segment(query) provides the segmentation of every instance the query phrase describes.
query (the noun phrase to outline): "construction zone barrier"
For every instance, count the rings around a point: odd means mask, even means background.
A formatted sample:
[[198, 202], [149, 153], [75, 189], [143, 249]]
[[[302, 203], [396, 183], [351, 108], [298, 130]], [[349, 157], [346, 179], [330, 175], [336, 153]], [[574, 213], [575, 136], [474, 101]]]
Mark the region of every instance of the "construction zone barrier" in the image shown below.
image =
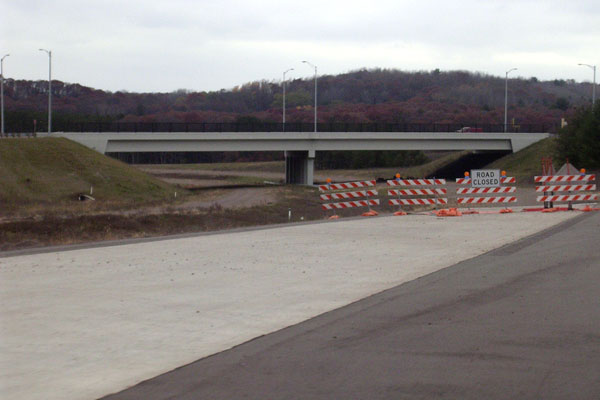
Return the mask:
[[[543, 192], [543, 195], [535, 197], [537, 202], [544, 202], [544, 209], [554, 209], [553, 204], [555, 202], [563, 203], [567, 201], [569, 210], [572, 209], [572, 202], [592, 201], [594, 202], [598, 201], [598, 195], [595, 193], [582, 193], [572, 194], [572, 192], [594, 192], [597, 188], [595, 184], [585, 183], [586, 184], [564, 185], [550, 185], [536, 186], [536, 192]], [[595, 175], [586, 174], [582, 171], [579, 175], [564, 175], [542, 176], [535, 176], [533, 180], [537, 183], [574, 182], [590, 182], [595, 180]], [[569, 192], [566, 194], [563, 192]]]
[[[377, 189], [371, 189], [358, 191], [342, 192], [340, 191], [357, 188], [375, 187], [376, 183], [375, 180], [338, 183], [332, 183], [329, 178], [326, 185], [319, 185], [320, 192], [337, 191], [341, 192], [329, 193], [324, 193], [320, 194], [320, 199], [324, 201], [351, 199], [361, 199], [355, 200], [339, 202], [325, 203], [321, 205], [323, 210], [333, 210], [360, 207], [368, 207], [370, 210], [362, 214], [364, 216], [372, 216], [377, 215], [377, 211], [371, 210], [371, 206], [376, 206], [380, 204], [380, 200], [369, 198], [378, 196]], [[339, 217], [334, 213], [329, 219], [336, 219]]]
[[373, 180], [367, 181], [361, 181], [341, 183], [329, 183], [325, 185], [319, 185], [320, 191], [341, 190], [353, 189], [357, 188], [370, 187], [375, 187], [377, 181]]
[[535, 183], [556, 182], [565, 182], [588, 181], [595, 181], [595, 175], [587, 175], [583, 174], [581, 175], [565, 175], [543, 176], [535, 176], [534, 179]]
[[[457, 184], [465, 185], [470, 184], [472, 183], [471, 178], [467, 177], [463, 178], [457, 178], [456, 181]], [[504, 177], [500, 178], [500, 183], [504, 184], [511, 183], [516, 183], [516, 178], [514, 177]]]
[[585, 195], [560, 195], [540, 196], [536, 197], [538, 202], [563, 202], [584, 201], [598, 201], [598, 195], [594, 194], [587, 194]]
[[517, 198], [514, 196], [506, 196], [502, 197], [461, 197], [457, 198], [458, 204], [481, 204], [502, 203], [506, 203], [517, 202]]
[[366, 197], [377, 196], [378, 194], [376, 190], [369, 190], [367, 191], [346, 192], [327, 194], [321, 194], [320, 196], [321, 200], [331, 200], [346, 199], [359, 198]]
[[368, 200], [354, 201], [349, 202], [327, 203], [322, 205], [322, 209], [326, 210], [341, 209], [357, 207], [372, 206], [379, 205], [379, 199], [372, 199]]
[[[514, 193], [516, 192], [516, 186], [492, 186], [491, 184], [487, 184], [487, 186], [473, 186], [468, 188], [462, 187], [457, 188], [457, 195], [480, 195]], [[514, 203], [518, 201], [517, 196], [464, 196], [466, 197], [457, 196], [457, 203], [460, 205], [468, 204], [469, 205], [493, 204], [510, 203]], [[501, 177], [494, 182], [501, 184], [516, 184], [516, 177], [507, 177], [505, 171], [501, 171]], [[473, 185], [475, 181], [472, 180], [469, 172], [465, 172], [465, 177], [456, 179], [456, 183], [460, 185]], [[512, 212], [512, 210], [507, 209], [503, 213]], [[499, 173], [496, 169], [495, 174]], [[492, 183], [493, 179], [488, 181]]]
[[[390, 197], [394, 196], [398, 198], [392, 198], [388, 200], [388, 204], [394, 206], [436, 205], [441, 204], [448, 204], [447, 197], [438, 197], [447, 195], [447, 188], [427, 187], [428, 188], [419, 187], [417, 188], [389, 189], [387, 193]], [[388, 186], [441, 186], [446, 184], [446, 179], [403, 179], [397, 174], [395, 179], [386, 181]], [[394, 215], [407, 215], [401, 210]], [[421, 196], [417, 198], [404, 198], [410, 196]]]
[[596, 191], [596, 184], [591, 184], [589, 185], [564, 185], [542, 186], [536, 186], [536, 192], [554, 192], [577, 191]]

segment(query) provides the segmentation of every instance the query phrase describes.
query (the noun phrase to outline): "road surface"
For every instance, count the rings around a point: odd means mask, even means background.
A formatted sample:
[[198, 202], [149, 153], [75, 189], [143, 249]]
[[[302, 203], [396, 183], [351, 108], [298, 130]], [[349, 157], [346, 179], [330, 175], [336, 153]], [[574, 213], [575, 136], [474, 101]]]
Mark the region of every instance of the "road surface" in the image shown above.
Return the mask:
[[439, 218], [429, 215], [359, 219], [198, 235], [187, 235], [155, 241], [139, 240], [87, 248], [83, 246], [49, 249], [41, 253], [24, 254], [18, 251], [0, 259], [0, 391], [2, 399], [55, 400], [93, 399], [116, 392], [191, 362], [223, 351], [262, 335], [277, 331], [484, 253], [572, 218], [581, 213], [530, 213], [469, 215], [458, 218]]
[[305, 322], [257, 339], [144, 382], [103, 400], [147, 399], [411, 399], [600, 399], [600, 258], [600, 213], [588, 213], [546, 231], [354, 303]]

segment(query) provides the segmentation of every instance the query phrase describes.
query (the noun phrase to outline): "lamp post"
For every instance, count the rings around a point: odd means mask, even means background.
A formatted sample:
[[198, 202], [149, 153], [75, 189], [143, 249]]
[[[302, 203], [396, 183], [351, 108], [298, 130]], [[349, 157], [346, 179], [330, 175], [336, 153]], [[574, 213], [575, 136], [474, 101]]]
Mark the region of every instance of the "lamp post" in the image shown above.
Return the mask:
[[4, 133], [4, 101], [3, 86], [4, 82], [3, 67], [3, 62], [5, 58], [9, 56], [9, 54], [5, 54], [0, 60], [0, 110], [1, 117], [0, 130], [0, 134], [3, 135]]
[[596, 65], [592, 65], [580, 63], [577, 65], [582, 66], [586, 66], [592, 69], [593, 71], [593, 77], [592, 96], [592, 106], [594, 106], [595, 102], [595, 97], [596, 77]]
[[52, 127], [51, 125], [52, 119], [51, 102], [52, 96], [51, 87], [52, 89], [51, 80], [52, 82], [51, 73], [51, 66], [52, 52], [48, 50], [44, 49], [40, 49], [38, 50], [43, 51], [47, 53], [49, 57], [49, 88], [48, 109], [48, 133], [49, 135], [52, 131]]
[[507, 132], [507, 96], [508, 78], [508, 74], [513, 71], [516, 70], [517, 70], [517, 68], [513, 68], [507, 71], [506, 70], [505, 81], [505, 103], [504, 122], [504, 132]]
[[285, 76], [287, 72], [294, 70], [295, 69], [291, 68], [283, 72], [282, 89], [283, 87], [283, 124], [282, 129], [285, 133], [286, 113], [286, 97], [285, 99], [286, 92], [285, 83], [286, 85], [286, 80]]
[[316, 134], [317, 130], [317, 66], [307, 61], [303, 61], [301, 62], [305, 63], [314, 68], [314, 73], [315, 91], [314, 98], [315, 102], [314, 111], [314, 131]]

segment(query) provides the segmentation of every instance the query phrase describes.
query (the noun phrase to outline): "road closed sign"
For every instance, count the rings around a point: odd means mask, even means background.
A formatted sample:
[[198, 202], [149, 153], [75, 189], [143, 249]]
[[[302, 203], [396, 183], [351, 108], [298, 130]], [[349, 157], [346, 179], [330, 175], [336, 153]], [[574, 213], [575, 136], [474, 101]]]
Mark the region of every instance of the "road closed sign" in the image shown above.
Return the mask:
[[500, 187], [500, 170], [471, 170], [471, 187]]

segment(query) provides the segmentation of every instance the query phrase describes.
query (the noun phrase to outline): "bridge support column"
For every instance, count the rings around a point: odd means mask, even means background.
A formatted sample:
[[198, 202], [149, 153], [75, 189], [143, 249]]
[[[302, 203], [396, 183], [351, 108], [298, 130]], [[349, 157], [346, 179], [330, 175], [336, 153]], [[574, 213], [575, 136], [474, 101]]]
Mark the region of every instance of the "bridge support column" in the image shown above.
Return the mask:
[[314, 171], [314, 163], [315, 153], [314, 149], [309, 151], [285, 151], [286, 171], [286, 184], [313, 185]]

